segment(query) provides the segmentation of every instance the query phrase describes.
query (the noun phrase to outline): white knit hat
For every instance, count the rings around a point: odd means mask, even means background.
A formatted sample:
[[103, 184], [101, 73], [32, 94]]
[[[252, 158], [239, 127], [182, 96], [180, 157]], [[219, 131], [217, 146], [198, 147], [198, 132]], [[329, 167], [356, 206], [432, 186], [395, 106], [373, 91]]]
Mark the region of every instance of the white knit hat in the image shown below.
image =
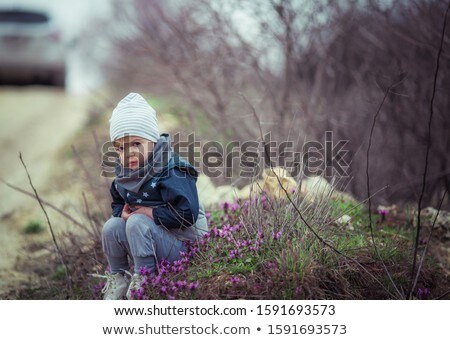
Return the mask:
[[126, 136], [137, 136], [156, 142], [160, 137], [157, 120], [156, 112], [141, 95], [134, 93], [129, 93], [126, 97], [121, 100], [113, 111], [110, 120], [110, 134], [111, 142]]

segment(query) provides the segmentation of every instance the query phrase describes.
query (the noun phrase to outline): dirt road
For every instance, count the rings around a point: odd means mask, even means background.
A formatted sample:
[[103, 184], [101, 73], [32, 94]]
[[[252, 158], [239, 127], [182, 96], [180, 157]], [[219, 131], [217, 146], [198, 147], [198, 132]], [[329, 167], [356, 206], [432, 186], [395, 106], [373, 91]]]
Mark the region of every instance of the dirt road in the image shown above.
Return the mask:
[[[86, 101], [82, 98], [68, 95], [59, 89], [40, 87], [20, 87], [8, 88], [2, 87], [0, 91], [0, 177], [12, 184], [30, 190], [28, 179], [19, 159], [20, 151], [31, 175], [35, 186], [40, 190], [50, 179], [48, 174], [58, 166], [58, 152], [67, 142], [83, 125], [87, 117], [85, 105]], [[36, 211], [37, 205], [36, 201], [23, 195], [0, 183], [0, 294], [17, 282], [24, 279], [14, 268], [16, 258], [22, 250], [22, 245], [27, 240], [23, 232], [23, 226], [10, 221], [19, 220], [21, 216], [29, 215]]]

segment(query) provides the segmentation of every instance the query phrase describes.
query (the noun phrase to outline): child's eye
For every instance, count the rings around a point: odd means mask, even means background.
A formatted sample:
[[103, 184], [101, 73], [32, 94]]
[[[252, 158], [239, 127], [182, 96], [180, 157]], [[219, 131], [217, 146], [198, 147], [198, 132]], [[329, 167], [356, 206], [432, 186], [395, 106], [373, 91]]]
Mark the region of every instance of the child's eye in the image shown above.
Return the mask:
[[133, 141], [132, 146], [140, 147], [138, 146], [142, 143], [138, 142], [134, 142]]
[[123, 152], [124, 149], [123, 146], [116, 146], [115, 149], [117, 152]]

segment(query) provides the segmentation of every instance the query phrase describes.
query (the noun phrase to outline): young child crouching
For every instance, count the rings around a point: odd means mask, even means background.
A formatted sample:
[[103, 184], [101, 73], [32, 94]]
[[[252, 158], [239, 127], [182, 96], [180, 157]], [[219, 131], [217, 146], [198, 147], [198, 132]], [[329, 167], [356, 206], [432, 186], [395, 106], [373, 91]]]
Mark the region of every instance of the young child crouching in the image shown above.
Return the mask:
[[[192, 165], [172, 150], [170, 143], [170, 136], [166, 133], [159, 134], [155, 110], [139, 94], [131, 93], [118, 103], [112, 114], [110, 121], [110, 137], [121, 160], [115, 167], [116, 178], [112, 182], [110, 190], [112, 198], [112, 217], [104, 224], [102, 232], [102, 245], [109, 264], [110, 271], [106, 273], [107, 281], [103, 290], [104, 299], [121, 299], [125, 296], [130, 299], [132, 290], [138, 290], [144, 278], [139, 273], [142, 267], [153, 273], [157, 270], [157, 263], [163, 259], [172, 261], [180, 259], [180, 251], [187, 251], [184, 241], [200, 239], [207, 230], [207, 222], [204, 211], [199, 202], [196, 184], [198, 172]], [[129, 257], [134, 262], [134, 274], [129, 278], [127, 274], [130, 268]]]

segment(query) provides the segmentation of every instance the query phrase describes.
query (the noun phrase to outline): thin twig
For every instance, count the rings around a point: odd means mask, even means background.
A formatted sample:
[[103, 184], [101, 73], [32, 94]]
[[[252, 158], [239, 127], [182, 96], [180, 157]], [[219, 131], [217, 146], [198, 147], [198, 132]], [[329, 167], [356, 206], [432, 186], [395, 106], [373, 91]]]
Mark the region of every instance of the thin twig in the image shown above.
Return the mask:
[[[41, 203], [46, 206], [47, 206], [57, 212], [64, 217], [76, 225], [84, 229], [85, 229], [85, 226], [80, 222], [76, 220], [71, 216], [59, 208], [41, 198], [40, 199], [40, 203]], [[0, 178], [0, 181], [12, 189], [24, 194], [35, 199], [37, 199], [35, 195], [34, 194], [27, 191], [7, 182], [2, 178]]]
[[378, 190], [369, 197], [359, 202], [354, 206], [346, 210], [340, 215], [334, 219], [329, 222], [330, 224], [334, 223], [338, 220], [345, 215], [348, 215], [349, 213], [365, 203], [370, 199], [368, 198], [374, 197], [384, 190], [389, 186], [387, 185], [382, 188]]
[[76, 149], [74, 145], [71, 145], [71, 148], [74, 154], [77, 158], [80, 165], [82, 169], [85, 174], [87, 182], [91, 192], [94, 197], [100, 212], [101, 212], [104, 219], [104, 220], [108, 220], [107, 214], [104, 209], [101, 205], [100, 203], [101, 201], [99, 197], [98, 198], [97, 190], [94, 188], [91, 177], [90, 179], [90, 174], [86, 167], [82, 158]]
[[450, 290], [447, 290], [447, 291], [435, 299], [438, 300], [445, 298], [449, 293], [450, 295]]
[[265, 142], [262, 127], [260, 121], [260, 120], [254, 107], [248, 100], [244, 94], [243, 93], [239, 93], [239, 95], [247, 104], [251, 108], [253, 116], [254, 116], [257, 122], [262, 142], [263, 142], [264, 149], [265, 153], [264, 152], [265, 158], [265, 163], [269, 165], [272, 169], [272, 166], [270, 158], [270, 153], [266, 150], [267, 146]]
[[372, 124], [369, 136], [369, 140], [368, 147], [366, 151], [366, 180], [368, 203], [369, 225], [372, 243], [377, 257], [381, 261], [383, 268], [387, 275], [391, 283], [399, 296], [399, 297], [403, 297], [397, 286], [394, 281], [391, 275], [380, 255], [378, 248], [375, 241], [374, 233], [374, 229], [372, 223], [372, 216], [371, 207], [372, 199], [371, 201], [370, 182], [370, 177], [369, 173], [370, 165], [369, 167], [370, 157], [370, 150], [371, 148], [373, 135], [376, 124], [377, 119], [386, 100], [391, 90], [395, 85], [391, 85], [386, 89], [385, 93], [376, 113], [373, 118]]
[[84, 192], [82, 192], [82, 195], [85, 208], [85, 213], [88, 219], [92, 230], [94, 234], [93, 236], [92, 233], [88, 231], [87, 227], [86, 230], [92, 236], [98, 237], [97, 238], [97, 240], [101, 240], [99, 232], [97, 227], [95, 223], [91, 217], [91, 215], [88, 202], [86, 196]]
[[436, 66], [434, 74], [433, 87], [432, 94], [430, 102], [430, 112], [428, 124], [427, 144], [426, 151], [424, 168], [422, 186], [418, 204], [417, 227], [415, 240], [413, 262], [411, 270], [410, 279], [410, 283], [407, 294], [408, 300], [412, 294], [417, 258], [416, 260], [419, 245], [421, 228], [421, 213], [422, 203], [424, 195], [428, 169], [428, 162], [431, 145], [431, 141], [432, 123], [434, 113], [433, 106], [436, 93], [437, 81], [440, 64], [440, 57], [443, 49], [443, 45], [447, 20], [447, 16], [450, 9], [450, 1], [449, 1], [444, 17], [440, 44], [439, 49], [437, 55]]
[[34, 192], [35, 196], [39, 203], [39, 204], [45, 215], [53, 241], [54, 244], [61, 261], [66, 271], [66, 276], [69, 286], [71, 293], [73, 288], [73, 284], [69, 269], [65, 261], [64, 256], [58, 244], [48, 215], [33, 184], [29, 173], [21, 153], [19, 153], [19, 157], [22, 164], [27, 174], [30, 185]]

